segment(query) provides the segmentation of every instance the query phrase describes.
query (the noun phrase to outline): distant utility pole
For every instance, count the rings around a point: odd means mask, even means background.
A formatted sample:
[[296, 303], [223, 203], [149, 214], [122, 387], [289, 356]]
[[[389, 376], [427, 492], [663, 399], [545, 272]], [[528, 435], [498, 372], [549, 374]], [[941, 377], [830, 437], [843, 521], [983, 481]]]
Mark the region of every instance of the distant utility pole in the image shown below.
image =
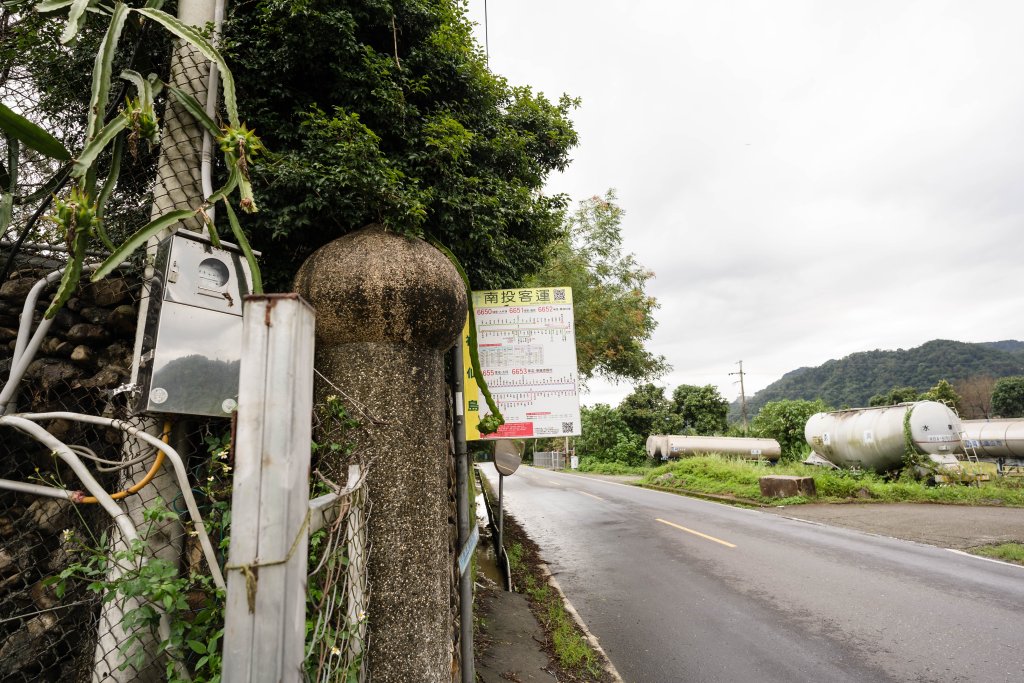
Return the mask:
[[744, 428], [745, 433], [748, 428], [748, 423], [746, 403], [745, 396], [744, 381], [743, 360], [738, 361], [739, 368], [738, 372], [729, 373], [729, 375], [739, 375], [739, 381], [741, 392], [741, 406]]

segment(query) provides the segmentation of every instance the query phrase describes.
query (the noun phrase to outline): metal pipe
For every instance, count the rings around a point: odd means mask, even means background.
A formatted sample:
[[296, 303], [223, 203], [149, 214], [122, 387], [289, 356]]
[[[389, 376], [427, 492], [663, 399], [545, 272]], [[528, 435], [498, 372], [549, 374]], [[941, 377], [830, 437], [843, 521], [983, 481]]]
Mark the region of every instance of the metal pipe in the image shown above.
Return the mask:
[[[470, 487], [468, 455], [465, 434], [465, 417], [463, 408], [464, 380], [465, 369], [461, 339], [453, 348], [453, 378], [454, 408], [453, 412], [454, 454], [456, 465], [456, 476], [458, 535], [460, 552], [468, 543], [471, 535], [470, 524]], [[472, 572], [468, 569], [460, 575], [460, 631], [461, 677], [462, 683], [475, 683], [475, 665], [473, 651], [473, 584]]]
[[50, 497], [72, 500], [81, 493], [51, 486], [42, 485], [10, 480], [4, 479], [0, 479], [0, 489], [9, 490], [21, 493], [27, 493], [39, 496]]
[[[209, 197], [214, 191], [212, 177], [213, 156], [212, 158], [213, 136], [209, 131], [204, 130], [201, 152], [201, 184], [204, 197]], [[216, 120], [216, 110], [218, 98], [219, 76], [219, 71], [215, 62], [210, 62], [205, 111], [210, 118]], [[216, 0], [214, 8], [214, 30], [213, 37], [215, 46], [222, 27], [225, 11], [226, 0]], [[215, 221], [215, 204], [207, 208], [206, 212], [211, 222]], [[203, 234], [208, 236], [209, 231], [204, 222]]]
[[[25, 420], [65, 419], [117, 428], [163, 452], [171, 462], [191, 519], [211, 572], [212, 577], [218, 588], [225, 588], [224, 580], [213, 548], [204, 525], [194, 497], [192, 493], [187, 471], [181, 457], [176, 450], [152, 435], [122, 420], [67, 412], [50, 412], [19, 415]], [[109, 497], [104, 491], [104, 496]]]
[[498, 508], [498, 544], [504, 554], [503, 535], [503, 483], [505, 476], [499, 472], [499, 485]]

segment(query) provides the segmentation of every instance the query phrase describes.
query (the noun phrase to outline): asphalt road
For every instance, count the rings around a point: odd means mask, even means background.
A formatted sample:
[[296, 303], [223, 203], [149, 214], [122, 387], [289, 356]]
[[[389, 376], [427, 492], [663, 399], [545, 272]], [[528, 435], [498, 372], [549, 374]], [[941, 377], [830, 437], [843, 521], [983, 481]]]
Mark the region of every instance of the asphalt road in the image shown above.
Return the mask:
[[[1024, 681], [1024, 568], [972, 557], [936, 547], [588, 478], [526, 467], [504, 481], [505, 506], [538, 545], [558, 583], [628, 683], [779, 681]], [[497, 474], [491, 464], [480, 466], [497, 491]]]

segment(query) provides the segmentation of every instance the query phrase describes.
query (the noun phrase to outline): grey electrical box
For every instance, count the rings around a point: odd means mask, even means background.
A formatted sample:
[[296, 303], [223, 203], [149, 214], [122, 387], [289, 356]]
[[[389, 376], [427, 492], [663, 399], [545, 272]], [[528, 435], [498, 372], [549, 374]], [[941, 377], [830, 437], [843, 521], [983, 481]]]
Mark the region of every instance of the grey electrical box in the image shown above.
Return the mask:
[[150, 298], [141, 356], [136, 359], [138, 392], [134, 411], [225, 417], [235, 410], [237, 403], [242, 331], [242, 297], [251, 291], [251, 275], [246, 261], [238, 248], [222, 242], [217, 249], [206, 239], [194, 233], [181, 231], [159, 242], [150, 285]]

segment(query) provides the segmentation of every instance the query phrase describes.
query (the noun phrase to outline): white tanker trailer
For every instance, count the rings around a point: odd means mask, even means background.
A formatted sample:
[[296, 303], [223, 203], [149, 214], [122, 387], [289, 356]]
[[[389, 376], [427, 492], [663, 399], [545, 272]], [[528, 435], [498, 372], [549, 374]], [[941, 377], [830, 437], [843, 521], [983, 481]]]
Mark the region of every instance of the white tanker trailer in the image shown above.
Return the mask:
[[948, 406], [934, 401], [922, 401], [889, 406], [843, 410], [811, 415], [805, 427], [805, 439], [814, 451], [809, 461], [813, 462], [815, 455], [837, 466], [845, 468], [858, 468], [880, 472], [892, 471], [904, 466], [903, 458], [910, 443], [929, 460], [940, 468], [959, 469], [957, 454], [961, 449], [961, 420]]
[[671, 459], [716, 453], [726, 455], [731, 455], [747, 459], [777, 461], [782, 453], [777, 440], [761, 438], [672, 435], [650, 435], [646, 443], [646, 450], [650, 458], [663, 461]]
[[979, 459], [998, 463], [1001, 466], [1010, 466], [1018, 468], [1024, 466], [1024, 419], [993, 419], [989, 420], [963, 420], [964, 446], [968, 449], [973, 448]]

